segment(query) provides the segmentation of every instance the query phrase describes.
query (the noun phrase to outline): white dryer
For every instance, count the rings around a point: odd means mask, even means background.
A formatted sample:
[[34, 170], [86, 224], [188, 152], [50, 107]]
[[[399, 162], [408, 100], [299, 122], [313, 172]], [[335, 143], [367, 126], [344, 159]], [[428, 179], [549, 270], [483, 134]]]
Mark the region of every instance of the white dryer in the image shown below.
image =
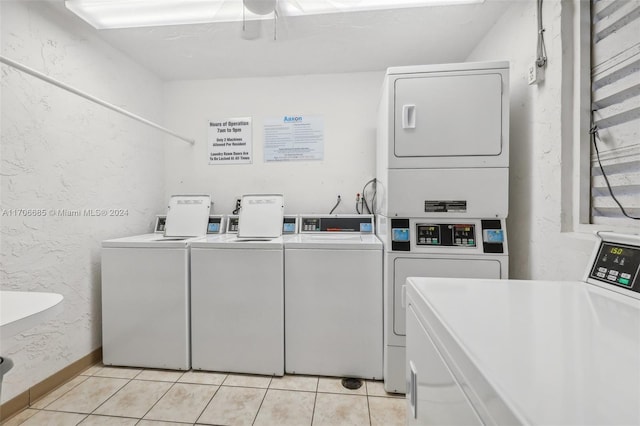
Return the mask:
[[388, 219], [383, 216], [378, 216], [378, 235], [384, 242], [384, 282], [385, 314], [384, 353], [384, 387], [388, 392], [405, 393], [406, 383], [404, 378], [405, 366], [405, 337], [406, 333], [405, 310], [402, 304], [402, 290], [407, 277], [416, 276], [468, 278], [491, 278], [499, 279], [508, 277], [508, 249], [504, 220], [405, 218], [396, 218]]
[[155, 233], [103, 241], [102, 246], [102, 320], [103, 364], [110, 365], [186, 370], [190, 368], [189, 295], [189, 246], [192, 241], [205, 235], [210, 208], [210, 196], [172, 196], [170, 202], [167, 217], [157, 217]]
[[449, 217], [506, 218], [508, 213], [509, 139], [509, 62], [475, 62], [471, 63], [441, 64], [389, 68], [385, 76], [378, 113], [376, 174], [377, 196], [376, 213], [391, 217]]
[[[284, 375], [284, 314], [283, 281], [284, 270], [282, 233], [283, 225], [283, 197], [279, 195], [244, 195], [242, 200], [238, 223], [238, 232], [217, 236], [210, 236], [193, 243], [191, 254], [192, 368], [202, 370], [273, 375]], [[227, 227], [233, 225], [235, 218], [229, 218]]]
[[407, 283], [407, 421], [409, 425], [441, 424], [528, 425], [640, 425], [640, 236], [601, 233], [582, 281], [543, 281], [436, 278], [408, 278]]
[[374, 234], [374, 220], [372, 215], [334, 215], [328, 216], [300, 215], [300, 235], [285, 241], [285, 369], [286, 373], [377, 379], [382, 378], [383, 309], [382, 286], [382, 244]]

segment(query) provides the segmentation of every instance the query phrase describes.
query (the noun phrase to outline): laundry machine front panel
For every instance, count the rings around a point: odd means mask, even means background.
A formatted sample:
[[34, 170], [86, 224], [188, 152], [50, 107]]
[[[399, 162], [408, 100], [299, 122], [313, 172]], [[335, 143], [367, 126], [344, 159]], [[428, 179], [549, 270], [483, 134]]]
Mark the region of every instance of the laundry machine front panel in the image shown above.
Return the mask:
[[184, 370], [190, 368], [189, 315], [189, 296], [188, 273], [189, 253], [187, 249], [102, 248], [102, 257], [103, 362], [107, 365], [132, 366], [155, 368], [178, 369]]
[[380, 250], [346, 250], [317, 248], [313, 249], [285, 249], [285, 273], [286, 351], [286, 373], [358, 377], [378, 380], [382, 378], [383, 342], [382, 254]]
[[284, 361], [283, 250], [250, 248], [242, 249], [236, 248], [243, 243], [237, 242], [234, 248], [193, 248], [191, 266], [192, 302], [192, 361], [194, 369], [270, 375], [282, 375], [284, 371]]
[[402, 305], [402, 290], [407, 278], [419, 276], [428, 277], [477, 278], [491, 278], [500, 279], [503, 271], [503, 267], [499, 259], [491, 258], [484, 259], [459, 257], [455, 258], [418, 256], [406, 257], [393, 256], [393, 260], [389, 262], [389, 268], [387, 272], [390, 282], [394, 284], [388, 288], [389, 295], [393, 309], [392, 315], [393, 321], [392, 327], [388, 330], [390, 339], [401, 336], [403, 338], [395, 340], [397, 344], [404, 345], [405, 325], [405, 309]]

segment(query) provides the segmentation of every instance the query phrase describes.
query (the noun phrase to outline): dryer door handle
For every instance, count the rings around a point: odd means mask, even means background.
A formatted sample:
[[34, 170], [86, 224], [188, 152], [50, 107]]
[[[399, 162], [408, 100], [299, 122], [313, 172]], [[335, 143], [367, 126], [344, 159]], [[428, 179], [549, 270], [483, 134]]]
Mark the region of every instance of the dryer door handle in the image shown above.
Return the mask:
[[411, 104], [403, 105], [402, 116], [402, 127], [405, 129], [414, 129], [416, 126], [416, 105]]

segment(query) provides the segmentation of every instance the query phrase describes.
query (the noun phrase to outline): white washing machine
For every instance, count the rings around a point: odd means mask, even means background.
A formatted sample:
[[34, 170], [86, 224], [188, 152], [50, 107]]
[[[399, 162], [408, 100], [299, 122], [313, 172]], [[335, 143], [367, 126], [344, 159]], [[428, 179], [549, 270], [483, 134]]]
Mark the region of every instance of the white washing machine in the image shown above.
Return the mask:
[[192, 241], [205, 235], [210, 208], [210, 196], [172, 196], [166, 218], [157, 217], [155, 233], [103, 241], [102, 246], [102, 320], [103, 364], [110, 365], [186, 370], [190, 369], [189, 292], [189, 246]]
[[406, 389], [405, 374], [405, 337], [406, 333], [405, 310], [402, 304], [402, 290], [407, 277], [416, 276], [469, 278], [492, 278], [499, 279], [508, 277], [508, 251], [504, 220], [405, 218], [389, 218], [378, 216], [378, 235], [384, 242], [384, 321], [384, 387], [388, 392], [405, 393]]
[[[279, 195], [244, 195], [242, 199], [238, 223], [238, 232], [217, 236], [210, 236], [193, 243], [191, 252], [192, 368], [202, 370], [270, 375], [284, 375], [284, 270], [282, 230], [283, 226], [283, 197]], [[227, 228], [235, 221], [229, 218]]]
[[374, 219], [372, 215], [300, 215], [300, 235], [285, 241], [285, 369], [286, 373], [378, 379], [382, 377], [383, 308], [382, 301], [382, 244], [374, 234]]
[[640, 236], [602, 233], [582, 281], [469, 280], [465, 279], [411, 278], [407, 280], [407, 424], [562, 425], [639, 425], [640, 418]]

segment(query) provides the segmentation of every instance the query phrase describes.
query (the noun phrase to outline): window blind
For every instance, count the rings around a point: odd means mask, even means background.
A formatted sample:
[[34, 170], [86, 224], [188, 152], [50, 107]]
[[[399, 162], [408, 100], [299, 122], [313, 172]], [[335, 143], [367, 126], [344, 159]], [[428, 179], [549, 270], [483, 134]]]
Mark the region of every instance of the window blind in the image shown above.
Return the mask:
[[[615, 196], [630, 216], [640, 217], [640, 0], [591, 0], [591, 48], [591, 102], [593, 113], [593, 124], [598, 128], [596, 141], [603, 168]], [[628, 227], [640, 222], [625, 217], [611, 196], [598, 162], [596, 151], [592, 142], [591, 151], [591, 223]]]

